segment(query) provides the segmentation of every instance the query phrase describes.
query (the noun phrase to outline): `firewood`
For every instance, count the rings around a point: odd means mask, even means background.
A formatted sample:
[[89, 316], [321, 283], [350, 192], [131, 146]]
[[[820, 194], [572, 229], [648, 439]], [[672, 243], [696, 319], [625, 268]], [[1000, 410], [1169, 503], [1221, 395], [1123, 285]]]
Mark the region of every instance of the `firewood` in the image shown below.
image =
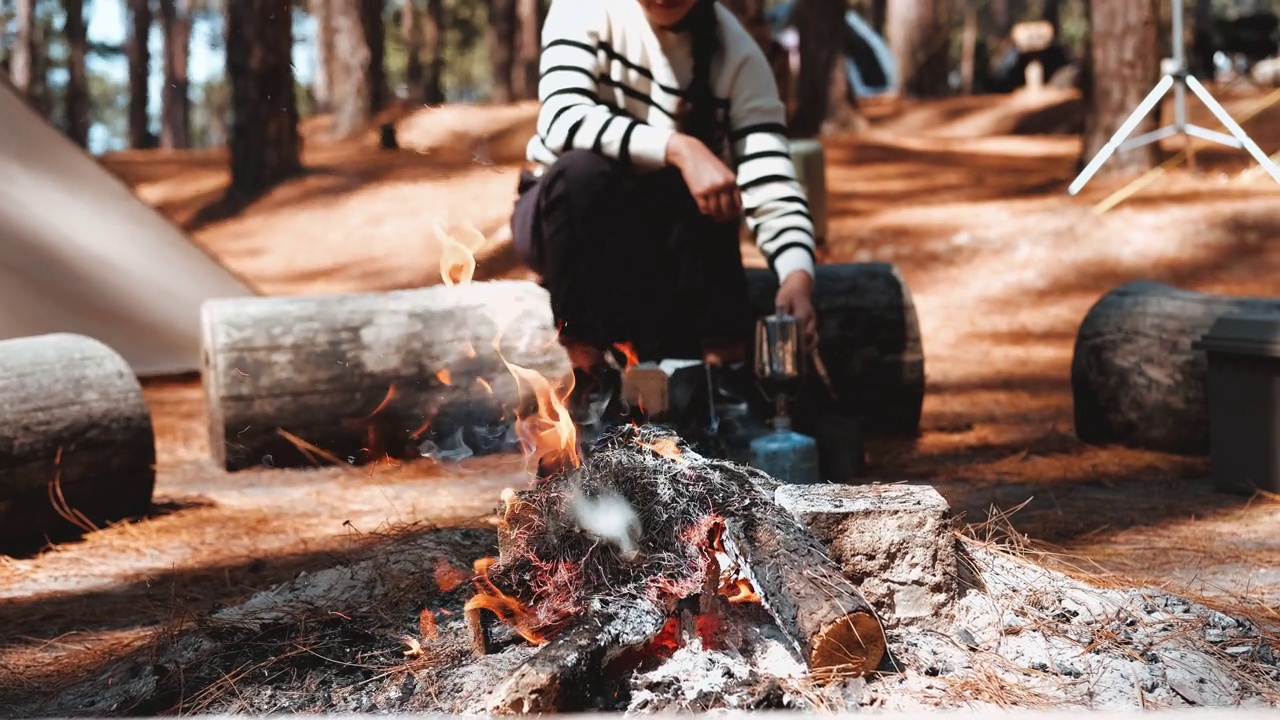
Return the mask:
[[150, 505], [155, 479], [155, 446], [150, 414], [139, 383], [128, 363], [115, 351], [96, 340], [81, 335], [53, 334], [0, 341], [0, 500], [0, 552], [26, 551], [48, 540], [63, 540], [111, 523], [144, 514]]
[[1191, 347], [1221, 315], [1236, 312], [1280, 316], [1280, 299], [1236, 297], [1188, 291], [1157, 283], [1136, 281], [1106, 293], [1089, 311], [1078, 330], [1071, 372], [1076, 434], [1082, 441], [1093, 444], [1118, 444], [1138, 448], [1189, 455], [1206, 455], [1209, 450], [1207, 382], [1208, 371], [1206, 353]]
[[[297, 297], [251, 297], [207, 301], [202, 310], [204, 356], [203, 379], [210, 416], [210, 448], [216, 462], [232, 472], [254, 466], [297, 467], [337, 461], [362, 464], [382, 459], [414, 457], [431, 429], [447, 437], [458, 430], [493, 426], [520, 400], [515, 378], [502, 359], [557, 380], [569, 372], [568, 357], [556, 342], [547, 292], [529, 282], [496, 281], [384, 293]], [[501, 336], [502, 356], [492, 345]]]
[[[551, 658], [521, 675], [525, 684], [542, 688], [560, 652], [577, 657], [585, 632], [596, 655], [620, 652], [609, 632], [581, 630], [585, 621], [595, 628], [608, 628], [615, 622], [655, 635], [678, 606], [713, 607], [699, 599], [721, 575], [713, 550], [716, 537], [751, 582], [763, 604], [820, 681], [874, 671], [885, 653], [885, 640], [879, 619], [836, 563], [826, 556], [819, 540], [772, 498], [778, 483], [756, 470], [699, 456], [671, 432], [653, 427], [624, 427], [601, 439], [581, 468], [568, 468], [540, 480], [533, 489], [510, 494], [499, 528], [499, 559], [477, 586], [490, 596], [474, 604], [504, 607], [515, 601], [520, 608], [503, 614], [518, 618], [517, 632], [552, 638], [537, 655]], [[619, 497], [635, 510], [641, 532], [632, 555], [598, 533], [583, 532], [581, 497], [590, 500]]]

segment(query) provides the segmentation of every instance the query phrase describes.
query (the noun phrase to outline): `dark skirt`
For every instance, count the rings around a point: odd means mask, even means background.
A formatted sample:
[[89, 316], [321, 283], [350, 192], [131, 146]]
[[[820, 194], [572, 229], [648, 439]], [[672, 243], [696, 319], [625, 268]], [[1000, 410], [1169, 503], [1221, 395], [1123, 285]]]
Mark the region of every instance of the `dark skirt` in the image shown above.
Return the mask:
[[521, 176], [512, 222], [515, 246], [523, 262], [540, 275], [563, 338], [604, 348], [627, 341], [647, 356], [696, 357], [705, 343], [748, 338], [752, 322], [739, 243], [740, 221], [715, 222], [701, 213], [677, 169], [669, 168], [647, 173], [590, 151], [570, 151], [539, 176], [527, 170]]

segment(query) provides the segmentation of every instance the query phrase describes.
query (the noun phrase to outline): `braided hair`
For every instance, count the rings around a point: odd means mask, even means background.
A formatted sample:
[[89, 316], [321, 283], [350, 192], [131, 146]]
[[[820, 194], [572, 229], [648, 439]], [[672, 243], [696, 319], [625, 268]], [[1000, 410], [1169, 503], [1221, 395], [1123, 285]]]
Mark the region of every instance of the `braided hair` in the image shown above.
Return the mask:
[[681, 23], [690, 34], [692, 43], [692, 80], [686, 92], [687, 110], [686, 133], [699, 139], [718, 155], [722, 153], [725, 138], [717, 116], [717, 102], [711, 82], [711, 65], [720, 48], [716, 0], [698, 0]]

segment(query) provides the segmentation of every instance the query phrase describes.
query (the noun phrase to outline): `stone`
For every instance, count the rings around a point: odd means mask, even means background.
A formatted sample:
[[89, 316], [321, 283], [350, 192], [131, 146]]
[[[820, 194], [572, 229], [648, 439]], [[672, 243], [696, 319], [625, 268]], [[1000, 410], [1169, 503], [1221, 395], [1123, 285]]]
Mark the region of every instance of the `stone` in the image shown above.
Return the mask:
[[887, 630], [909, 625], [938, 630], [948, 629], [954, 614], [954, 605], [962, 589], [960, 551], [955, 531], [957, 523], [948, 503], [932, 486], [894, 484], [890, 485], [782, 485], [775, 491], [775, 501], [792, 513], [828, 546], [832, 557], [855, 584], [884, 621]]

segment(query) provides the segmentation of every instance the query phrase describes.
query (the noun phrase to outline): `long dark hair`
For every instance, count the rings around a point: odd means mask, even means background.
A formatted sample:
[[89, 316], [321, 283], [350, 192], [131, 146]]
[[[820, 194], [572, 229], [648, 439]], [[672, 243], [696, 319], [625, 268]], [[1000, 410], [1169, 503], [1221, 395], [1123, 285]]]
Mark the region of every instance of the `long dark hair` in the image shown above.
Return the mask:
[[711, 81], [711, 65], [720, 48], [716, 0], [698, 0], [682, 22], [691, 35], [693, 64], [691, 82], [686, 92], [687, 110], [687, 133], [699, 139], [714, 152], [720, 153], [724, 141], [717, 115], [717, 101]]

